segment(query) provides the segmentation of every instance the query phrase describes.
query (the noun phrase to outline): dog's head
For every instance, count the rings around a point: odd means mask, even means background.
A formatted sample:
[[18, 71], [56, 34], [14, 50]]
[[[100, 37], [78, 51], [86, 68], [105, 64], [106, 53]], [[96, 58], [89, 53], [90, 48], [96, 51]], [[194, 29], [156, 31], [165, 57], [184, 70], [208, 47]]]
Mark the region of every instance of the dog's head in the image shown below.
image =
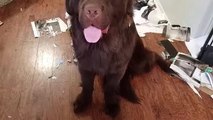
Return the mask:
[[[126, 19], [127, 15], [132, 16], [132, 0], [67, 0], [66, 4], [67, 10], [68, 13], [73, 17], [79, 21], [81, 26], [84, 30], [84, 34], [86, 38], [90, 39], [100, 38], [101, 34], [106, 34], [111, 25], [117, 25], [115, 24], [121, 23]], [[98, 41], [94, 41], [92, 42], [96, 42]], [[91, 34], [94, 33], [96, 34]]]

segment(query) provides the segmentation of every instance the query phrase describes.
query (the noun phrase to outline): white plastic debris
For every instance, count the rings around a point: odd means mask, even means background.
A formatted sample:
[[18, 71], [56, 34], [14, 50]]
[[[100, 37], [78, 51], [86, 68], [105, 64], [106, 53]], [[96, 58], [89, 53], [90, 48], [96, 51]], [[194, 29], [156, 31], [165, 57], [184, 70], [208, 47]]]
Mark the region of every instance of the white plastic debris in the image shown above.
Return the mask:
[[9, 119], [13, 118], [11, 117], [13, 116], [8, 116]]

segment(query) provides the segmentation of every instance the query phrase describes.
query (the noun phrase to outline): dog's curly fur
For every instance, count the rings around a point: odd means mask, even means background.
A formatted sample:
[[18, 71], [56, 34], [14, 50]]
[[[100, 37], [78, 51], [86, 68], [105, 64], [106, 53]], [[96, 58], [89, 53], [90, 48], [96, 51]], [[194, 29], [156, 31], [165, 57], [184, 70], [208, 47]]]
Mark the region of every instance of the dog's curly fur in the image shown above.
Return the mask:
[[[134, 75], [139, 74], [150, 71], [152, 67], [157, 63], [164, 71], [169, 72], [169, 66], [160, 56], [144, 47], [138, 34], [137, 33], [135, 25], [133, 21], [133, 0], [66, 0], [66, 6], [67, 12], [72, 16], [71, 23], [72, 23], [71, 30], [71, 36], [72, 36], [75, 53], [78, 60], [79, 69], [83, 88], [82, 91], [74, 103], [74, 112], [77, 113], [83, 112], [91, 102], [92, 100], [93, 84], [95, 75], [101, 75], [104, 81], [103, 83], [105, 104], [105, 112], [112, 117], [114, 117], [118, 114], [120, 110], [119, 101], [119, 95], [128, 100], [134, 103], [139, 103], [139, 100], [134, 91], [130, 83], [130, 81]], [[93, 25], [101, 29], [110, 24], [110, 27], [107, 34], [104, 34], [100, 40], [96, 43], [88, 43], [85, 39], [83, 32], [83, 29], [90, 24], [86, 18], [83, 13], [84, 5], [90, 3], [97, 3], [105, 8], [103, 14]]]

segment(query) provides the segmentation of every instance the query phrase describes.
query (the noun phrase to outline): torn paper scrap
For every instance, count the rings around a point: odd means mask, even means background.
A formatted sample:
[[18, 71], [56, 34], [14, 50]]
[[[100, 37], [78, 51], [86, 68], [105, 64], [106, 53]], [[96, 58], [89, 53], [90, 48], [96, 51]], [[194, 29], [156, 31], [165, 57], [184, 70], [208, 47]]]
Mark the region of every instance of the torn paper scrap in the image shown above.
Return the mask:
[[60, 66], [61, 65], [65, 62], [64, 61], [63, 59], [57, 59], [56, 62], [56, 68], [58, 69]]
[[65, 18], [67, 21], [67, 29], [70, 29], [71, 27], [71, 17], [66, 11], [65, 13]]
[[77, 58], [75, 58], [73, 59], [74, 63], [77, 63], [78, 62]]
[[58, 45], [54, 43], [53, 46], [53, 47], [57, 48], [55, 47], [58, 47]]
[[66, 32], [67, 28], [67, 25], [59, 18], [52, 18], [54, 19], [43, 20], [39, 20], [31, 22], [32, 30], [33, 28], [34, 37], [37, 38], [42, 36], [47, 35], [51, 37], [52, 36], [57, 36], [55, 35], [59, 34], [63, 32]]
[[0, 7], [2, 7], [8, 4], [14, 0], [0, 0]]
[[70, 60], [67, 60], [68, 63], [72, 63], [72, 60], [68, 59]]
[[164, 36], [170, 39], [181, 41], [184, 41], [189, 42], [190, 40], [191, 29], [190, 27], [186, 27], [178, 25], [168, 25], [164, 27], [163, 34]]
[[52, 76], [47, 77], [50, 79], [55, 80], [57, 79], [57, 77], [52, 75]]
[[1, 20], [0, 22], [0, 26], [4, 24]]

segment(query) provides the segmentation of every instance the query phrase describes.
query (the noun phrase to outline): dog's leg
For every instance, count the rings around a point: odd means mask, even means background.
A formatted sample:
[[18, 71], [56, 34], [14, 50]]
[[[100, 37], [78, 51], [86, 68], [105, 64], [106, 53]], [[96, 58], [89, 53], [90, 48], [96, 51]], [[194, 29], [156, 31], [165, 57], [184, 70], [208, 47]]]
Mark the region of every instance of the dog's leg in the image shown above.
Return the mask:
[[78, 96], [74, 103], [74, 111], [75, 113], [79, 113], [85, 111], [89, 104], [92, 102], [92, 98], [93, 86], [95, 74], [92, 72], [87, 71], [80, 69], [79, 70], [81, 75], [82, 85], [82, 90], [80, 94]]
[[105, 113], [110, 116], [112, 117], [116, 117], [116, 116], [120, 111], [119, 96], [118, 97], [119, 90], [119, 86], [120, 80], [122, 77], [122, 75], [120, 74], [109, 74], [105, 76], [104, 81], [104, 91], [105, 107]]
[[124, 98], [131, 102], [136, 103], [140, 103], [140, 101], [136, 94], [135, 93], [132, 87], [130, 82], [134, 75], [130, 73], [132, 72], [129, 71], [129, 69], [127, 69], [125, 74], [122, 79], [120, 83], [120, 95]]

